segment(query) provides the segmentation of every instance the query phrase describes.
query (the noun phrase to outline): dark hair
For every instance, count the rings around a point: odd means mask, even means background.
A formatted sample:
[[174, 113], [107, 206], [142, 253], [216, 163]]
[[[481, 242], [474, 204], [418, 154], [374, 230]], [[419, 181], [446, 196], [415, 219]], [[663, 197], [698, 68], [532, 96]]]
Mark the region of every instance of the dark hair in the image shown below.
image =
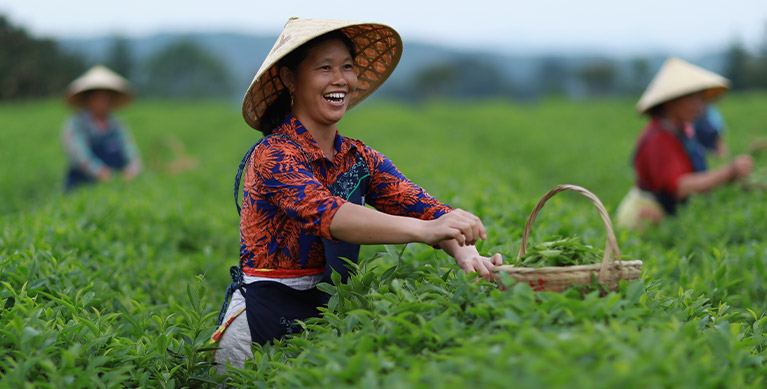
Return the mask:
[[661, 103], [651, 107], [647, 110], [648, 115], [653, 118], [655, 118], [663, 116], [664, 112], [664, 103]]
[[[340, 40], [347, 48], [352, 58], [356, 58], [356, 53], [354, 44], [350, 38], [340, 30], [335, 30], [319, 36], [305, 43], [292, 51], [280, 60], [276, 65], [279, 78], [279, 69], [286, 67], [294, 73], [302, 61], [306, 58], [308, 51], [322, 43], [331, 40]], [[265, 110], [260, 119], [260, 125], [258, 129], [265, 135], [271, 134], [275, 128], [279, 126], [291, 109], [290, 93], [285, 87], [277, 97]]]

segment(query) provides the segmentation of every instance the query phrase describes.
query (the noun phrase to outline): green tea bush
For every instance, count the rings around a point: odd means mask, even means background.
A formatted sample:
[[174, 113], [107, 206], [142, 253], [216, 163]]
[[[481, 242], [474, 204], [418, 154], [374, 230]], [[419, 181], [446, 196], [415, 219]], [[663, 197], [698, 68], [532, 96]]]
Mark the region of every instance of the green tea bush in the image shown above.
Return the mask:
[[[677, 215], [643, 234], [618, 230], [618, 240], [624, 258], [643, 259], [643, 277], [601, 298], [598, 292], [574, 289], [564, 293], [536, 292], [503, 276], [508, 291], [460, 271], [444, 253], [423, 245], [365, 246], [357, 271], [348, 284], [320, 285], [333, 296], [323, 315], [303, 323], [306, 331], [266, 346], [254, 346], [254, 359], [223, 377], [214, 373], [209, 339], [228, 278], [227, 269], [238, 262], [238, 219], [232, 201], [232, 182], [239, 159], [259, 135], [242, 122], [238, 107], [224, 103], [140, 101], [119, 113], [132, 129], [141, 150], [149, 153], [166, 135], [176, 136], [199, 162], [197, 169], [173, 175], [151, 167], [134, 182], [115, 181], [61, 196], [65, 159], [59, 143], [59, 128], [68, 113], [57, 101], [0, 104], [0, 164], [0, 357], [0, 387], [214, 387], [220, 383], [253, 387], [643, 387], [764, 387], [766, 383], [767, 204], [763, 190], [744, 191], [734, 185], [692, 199]], [[413, 106], [382, 102], [366, 104], [349, 112], [339, 126], [342, 134], [362, 140], [389, 156], [405, 174], [441, 200], [480, 215], [488, 230], [488, 240], [479, 243], [480, 252], [516, 254], [527, 216], [541, 196], [557, 184], [577, 184], [592, 190], [612, 212], [633, 181], [629, 160], [633, 144], [644, 123], [628, 100], [577, 102], [553, 100], [525, 106], [496, 101], [469, 103], [437, 102]], [[538, 216], [529, 239], [534, 246], [556, 236], [603, 248], [606, 232], [592, 204], [575, 194], [561, 193], [550, 200]], [[767, 135], [764, 95], [734, 95], [722, 101], [721, 109], [731, 128], [726, 137], [732, 151], [744, 150], [753, 138]]]

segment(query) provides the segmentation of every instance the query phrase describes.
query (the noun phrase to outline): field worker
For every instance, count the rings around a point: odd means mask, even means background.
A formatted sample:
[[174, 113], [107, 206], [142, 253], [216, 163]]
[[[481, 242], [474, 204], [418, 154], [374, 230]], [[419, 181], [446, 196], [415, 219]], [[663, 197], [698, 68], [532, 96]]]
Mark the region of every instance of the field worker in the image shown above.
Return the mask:
[[723, 158], [727, 156], [728, 152], [727, 146], [723, 138], [723, 134], [726, 126], [723, 118], [717, 107], [713, 104], [707, 103], [693, 123], [695, 138], [704, 148], [707, 151], [719, 158]]
[[300, 330], [295, 322], [319, 315], [318, 307], [327, 303], [329, 296], [315, 287], [320, 282], [330, 282], [331, 269], [337, 271], [345, 281], [349, 273], [342, 258], [356, 262], [361, 244], [399, 244], [418, 242], [439, 247], [454, 258], [460, 268], [492, 280], [490, 269], [502, 262], [500, 253], [488, 258], [481, 256], [474, 245], [477, 240], [486, 238], [485, 228], [479, 218], [470, 213], [441, 203], [405, 177], [387, 157], [357, 140], [339, 135], [338, 124], [346, 112], [374, 92], [390, 75], [399, 61], [403, 46], [399, 34], [387, 25], [363, 22], [290, 18], [248, 89], [243, 102], [243, 113], [246, 123], [265, 135], [246, 154], [236, 178], [235, 201], [241, 174], [244, 170], [244, 188], [240, 224], [240, 267], [232, 267], [233, 283], [226, 292], [234, 292], [228, 309], [224, 306], [218, 321], [222, 324], [212, 338], [220, 345], [215, 358], [222, 373], [226, 360], [239, 367], [251, 356], [251, 342], [263, 344]]
[[65, 184], [65, 191], [70, 191], [84, 184], [108, 180], [119, 173], [126, 180], [133, 179], [141, 170], [141, 163], [136, 146], [126, 127], [112, 115], [112, 109], [126, 105], [132, 98], [128, 81], [104, 66], [97, 65], [70, 83], [66, 91], [66, 102], [79, 110], [65, 122], [62, 132], [62, 139], [69, 161], [69, 167]]
[[738, 155], [729, 164], [713, 170], [707, 170], [703, 148], [694, 137], [692, 123], [701, 112], [705, 103], [716, 99], [728, 89], [729, 81], [721, 76], [676, 58], [669, 58], [662, 66], [641, 97], [637, 105], [638, 113], [650, 115], [650, 120], [638, 139], [634, 153], [633, 161], [636, 177], [636, 185], [622, 201], [618, 209], [618, 225], [628, 228], [641, 228], [644, 220], [658, 222], [666, 215], [674, 215], [678, 204], [683, 203], [691, 194], [705, 192], [732, 181], [749, 175], [752, 169], [753, 161], [750, 156]]

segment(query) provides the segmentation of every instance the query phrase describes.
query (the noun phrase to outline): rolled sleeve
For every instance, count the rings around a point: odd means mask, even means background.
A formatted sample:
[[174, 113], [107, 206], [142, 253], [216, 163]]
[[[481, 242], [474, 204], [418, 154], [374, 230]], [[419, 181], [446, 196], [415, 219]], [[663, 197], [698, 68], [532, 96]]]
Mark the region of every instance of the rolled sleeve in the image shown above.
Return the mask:
[[371, 181], [367, 201], [377, 209], [382, 212], [396, 215], [413, 217], [425, 220], [433, 220], [453, 210], [451, 207], [442, 203], [405, 177], [387, 157], [376, 151], [366, 147], [364, 152], [372, 168], [370, 169]]
[[313, 234], [328, 239], [333, 239], [330, 233], [330, 224], [339, 207], [346, 201], [338, 197], [333, 196], [327, 188], [317, 181], [305, 163], [296, 153], [291, 153], [288, 147], [256, 147], [252, 158], [260, 162], [253, 167], [258, 178], [254, 190], [261, 194], [266, 201], [282, 210], [289, 218], [299, 223], [301, 227]]
[[69, 160], [71, 165], [76, 166], [84, 173], [92, 177], [96, 177], [107, 166], [93, 154], [90, 149], [87, 138], [82, 129], [78, 128], [77, 119], [73, 118], [66, 122], [62, 130], [62, 141]]
[[116, 121], [116, 125], [115, 127], [118, 133], [122, 147], [123, 156], [129, 165], [135, 165], [140, 163], [140, 157], [137, 145], [129, 129], [120, 121]]

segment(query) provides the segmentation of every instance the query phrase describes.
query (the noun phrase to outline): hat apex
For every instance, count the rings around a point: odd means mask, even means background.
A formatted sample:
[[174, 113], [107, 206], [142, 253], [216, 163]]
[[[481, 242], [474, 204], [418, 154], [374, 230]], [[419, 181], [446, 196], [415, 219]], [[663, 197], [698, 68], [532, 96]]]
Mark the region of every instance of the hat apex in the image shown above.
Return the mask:
[[93, 90], [109, 90], [114, 92], [118, 95], [114, 102], [114, 106], [120, 106], [128, 103], [132, 98], [131, 93], [130, 82], [126, 79], [103, 65], [95, 65], [69, 84], [65, 91], [66, 101], [71, 105], [81, 107], [85, 104], [84, 97], [85, 92]]
[[637, 111], [641, 114], [647, 113], [653, 107], [682, 96], [697, 92], [704, 92], [704, 100], [709, 101], [714, 100], [726, 91], [730, 85], [730, 81], [720, 75], [697, 66], [675, 57], [670, 57], [665, 61], [640, 98], [636, 106]]
[[260, 129], [262, 116], [270, 105], [275, 101], [285, 88], [280, 79], [277, 68], [279, 61], [291, 52], [312, 39], [333, 31], [342, 31], [352, 42], [355, 47], [355, 69], [357, 70], [358, 84], [357, 90], [352, 93], [347, 110], [351, 109], [377, 89], [389, 76], [397, 65], [402, 54], [403, 45], [400, 36], [392, 27], [380, 23], [346, 20], [307, 19], [294, 17], [287, 21], [282, 32], [256, 74], [243, 99], [242, 112], [246, 123], [254, 129]]

